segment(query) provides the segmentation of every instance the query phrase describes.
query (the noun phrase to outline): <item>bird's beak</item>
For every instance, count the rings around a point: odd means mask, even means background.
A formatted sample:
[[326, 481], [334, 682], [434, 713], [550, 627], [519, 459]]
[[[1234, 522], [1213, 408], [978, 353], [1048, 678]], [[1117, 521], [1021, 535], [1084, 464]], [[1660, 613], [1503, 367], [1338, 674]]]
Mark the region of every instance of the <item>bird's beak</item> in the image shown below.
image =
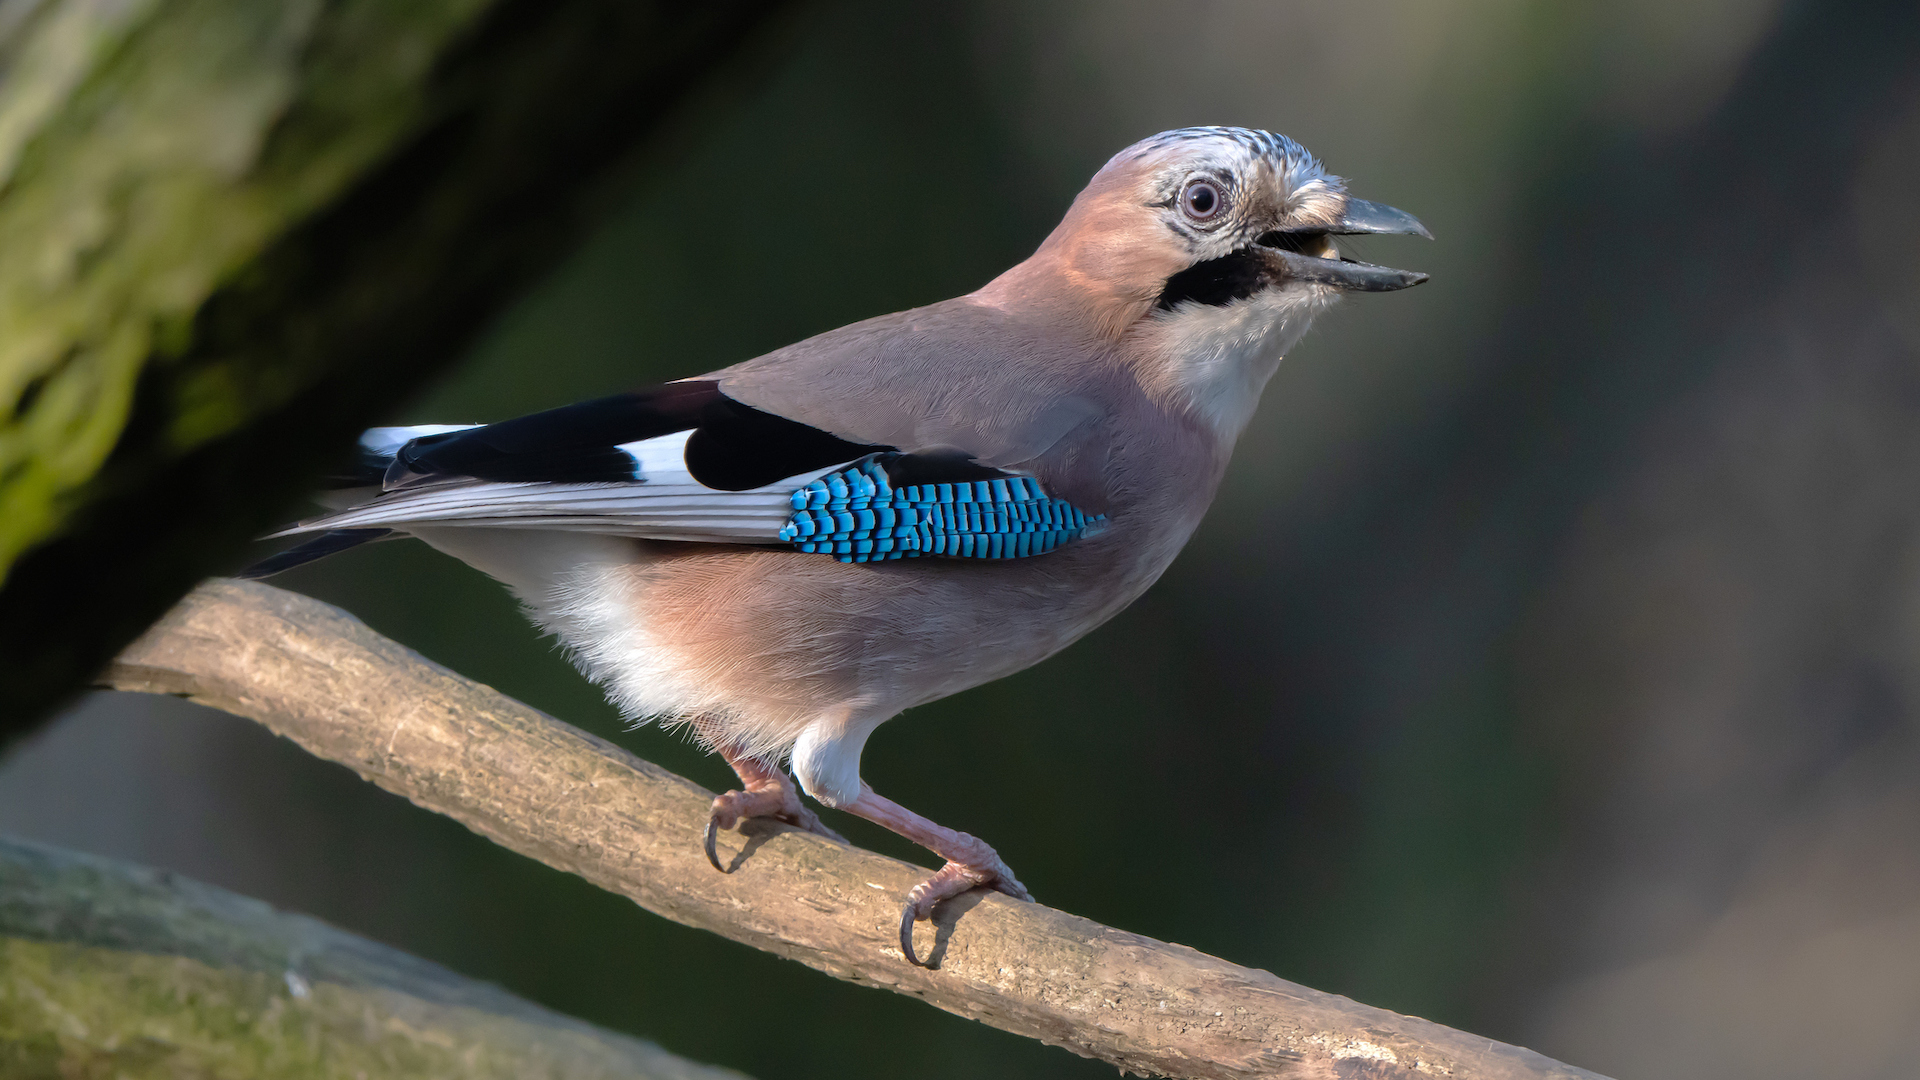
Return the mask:
[[1425, 282], [1429, 275], [1360, 262], [1340, 256], [1328, 236], [1364, 234], [1410, 234], [1432, 239], [1430, 231], [1413, 215], [1385, 204], [1349, 198], [1342, 216], [1332, 223], [1276, 230], [1261, 236], [1258, 242], [1286, 277], [1352, 291], [1380, 292], [1401, 290]]
[[1344, 213], [1333, 225], [1315, 231], [1339, 235], [1366, 234], [1410, 234], [1432, 239], [1432, 234], [1418, 219], [1406, 212], [1386, 204], [1349, 198]]

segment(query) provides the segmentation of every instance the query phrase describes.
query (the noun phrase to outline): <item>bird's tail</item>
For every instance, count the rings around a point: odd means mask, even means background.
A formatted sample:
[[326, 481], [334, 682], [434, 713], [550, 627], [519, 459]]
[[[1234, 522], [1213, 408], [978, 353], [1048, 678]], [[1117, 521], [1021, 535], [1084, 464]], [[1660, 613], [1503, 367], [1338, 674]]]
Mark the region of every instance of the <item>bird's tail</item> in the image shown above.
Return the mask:
[[385, 528], [332, 529], [286, 550], [279, 552], [244, 569], [235, 576], [243, 580], [260, 580], [356, 546], [393, 535], [395, 530]]
[[[324, 487], [329, 489], [316, 496], [316, 500], [336, 511], [379, 495], [385, 475], [401, 447], [414, 438], [470, 429], [476, 425], [422, 425], [409, 427], [380, 427], [367, 430], [359, 440], [357, 456], [345, 471], [325, 477]], [[371, 541], [395, 535], [394, 529], [381, 527], [331, 529], [247, 567], [236, 576], [243, 580], [259, 580]]]

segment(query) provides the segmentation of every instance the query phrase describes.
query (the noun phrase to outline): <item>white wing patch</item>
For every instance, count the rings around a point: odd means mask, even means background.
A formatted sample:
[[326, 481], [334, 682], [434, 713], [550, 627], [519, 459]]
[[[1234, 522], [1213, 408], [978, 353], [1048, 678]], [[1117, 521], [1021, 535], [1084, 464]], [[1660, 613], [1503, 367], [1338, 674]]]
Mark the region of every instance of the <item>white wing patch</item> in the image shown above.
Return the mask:
[[[571, 484], [456, 481], [386, 493], [364, 503], [305, 522], [278, 535], [337, 529], [386, 527], [404, 530], [409, 524], [572, 531], [643, 538], [721, 542], [779, 543], [778, 534], [792, 513], [790, 494], [818, 477], [845, 466], [841, 463], [798, 475], [763, 487], [735, 492], [714, 490], [697, 482], [686, 469], [684, 454], [690, 430], [619, 446], [636, 460], [638, 481], [631, 482]], [[423, 428], [375, 429], [362, 438], [367, 446], [378, 431], [383, 442], [410, 430], [409, 438], [459, 427], [430, 430]]]
[[673, 480], [694, 483], [685, 466], [685, 447], [693, 432], [689, 430], [646, 440], [622, 444], [617, 447], [635, 460], [638, 474], [652, 482]]

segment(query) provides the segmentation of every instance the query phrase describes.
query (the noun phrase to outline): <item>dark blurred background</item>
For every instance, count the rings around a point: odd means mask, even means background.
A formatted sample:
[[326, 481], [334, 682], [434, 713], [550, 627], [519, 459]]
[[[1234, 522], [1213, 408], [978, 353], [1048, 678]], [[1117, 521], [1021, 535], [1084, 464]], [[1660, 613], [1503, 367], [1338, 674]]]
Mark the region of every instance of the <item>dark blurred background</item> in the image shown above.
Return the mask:
[[[990, 839], [1044, 902], [1366, 1001], [1457, 1025], [1624, 1078], [1909, 1078], [1920, 1068], [1920, 6], [1905, 2], [1395, 0], [824, 3], [803, 10], [791, 48], [744, 98], [710, 105], [681, 131], [677, 166], [634, 187], [628, 207], [554, 277], [502, 316], [484, 346], [425, 401], [396, 404], [394, 422], [485, 421], [724, 365], [845, 322], [969, 291], [1029, 253], [1105, 157], [1154, 130], [1233, 123], [1293, 134], [1366, 196], [1418, 213], [1439, 240], [1375, 239], [1360, 255], [1433, 274], [1421, 290], [1345, 303], [1281, 367], [1208, 522], [1159, 586], [1114, 622], [1048, 664], [889, 723], [868, 747], [866, 777], [917, 810]], [[1098, 1065], [680, 927], [487, 843], [239, 720], [167, 699], [96, 695], [0, 763], [0, 829], [174, 869], [365, 933], [572, 1013], [762, 1077], [1110, 1076]], [[282, 578], [438, 660], [718, 789], [731, 774], [676, 737], [629, 731], [488, 580], [413, 543], [376, 545]], [[829, 814], [857, 842], [908, 858], [922, 855], [863, 823]]]

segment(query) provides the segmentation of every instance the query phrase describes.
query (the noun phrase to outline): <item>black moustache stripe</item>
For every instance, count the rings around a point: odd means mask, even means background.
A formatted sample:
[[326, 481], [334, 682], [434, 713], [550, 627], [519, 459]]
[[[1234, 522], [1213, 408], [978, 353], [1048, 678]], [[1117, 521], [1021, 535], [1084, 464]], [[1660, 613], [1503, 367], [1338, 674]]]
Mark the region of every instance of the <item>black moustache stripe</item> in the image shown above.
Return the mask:
[[1168, 277], [1154, 306], [1167, 311], [1182, 303], [1190, 301], [1210, 306], [1222, 306], [1251, 296], [1268, 286], [1272, 280], [1268, 262], [1254, 249], [1248, 248], [1196, 264]]

